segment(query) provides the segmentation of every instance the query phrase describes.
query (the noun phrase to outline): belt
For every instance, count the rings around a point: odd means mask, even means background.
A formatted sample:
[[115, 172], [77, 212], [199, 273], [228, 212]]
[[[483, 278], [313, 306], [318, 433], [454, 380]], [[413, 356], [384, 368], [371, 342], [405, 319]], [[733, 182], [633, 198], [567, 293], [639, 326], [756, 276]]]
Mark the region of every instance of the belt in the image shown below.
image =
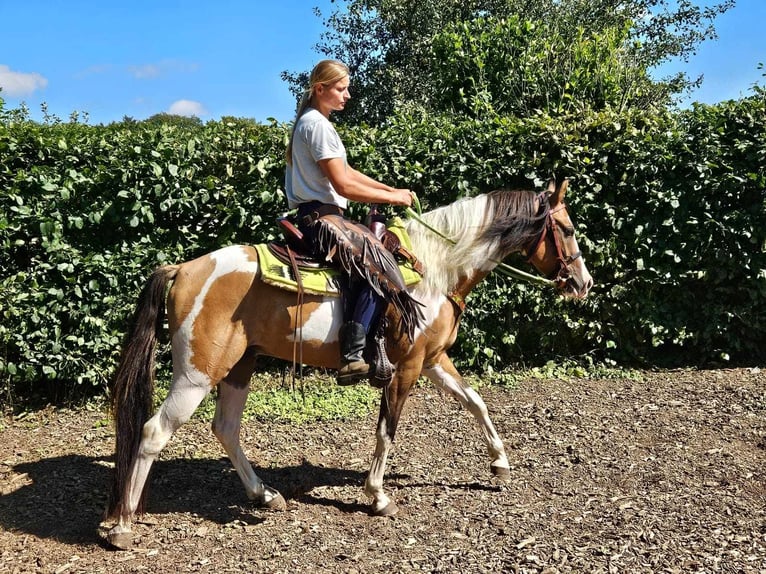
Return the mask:
[[337, 205], [329, 204], [325, 204], [318, 201], [313, 201], [302, 204], [298, 207], [298, 220], [303, 226], [308, 226], [321, 217], [327, 215], [344, 215], [344, 210]]

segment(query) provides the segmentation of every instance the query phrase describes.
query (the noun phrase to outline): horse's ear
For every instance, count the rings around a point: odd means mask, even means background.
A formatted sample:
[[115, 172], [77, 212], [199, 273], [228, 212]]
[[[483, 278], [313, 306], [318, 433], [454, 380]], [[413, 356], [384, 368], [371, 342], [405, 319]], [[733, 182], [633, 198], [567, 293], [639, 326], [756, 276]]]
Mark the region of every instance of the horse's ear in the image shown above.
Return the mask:
[[555, 176], [550, 178], [548, 182], [546, 191], [550, 194], [553, 194], [556, 190], [556, 181]]
[[568, 187], [568, 179], [564, 179], [558, 186], [554, 184], [554, 188], [552, 191], [549, 183], [549, 190], [552, 194], [550, 200], [551, 207], [553, 207], [562, 203], [563, 203], [565, 194]]

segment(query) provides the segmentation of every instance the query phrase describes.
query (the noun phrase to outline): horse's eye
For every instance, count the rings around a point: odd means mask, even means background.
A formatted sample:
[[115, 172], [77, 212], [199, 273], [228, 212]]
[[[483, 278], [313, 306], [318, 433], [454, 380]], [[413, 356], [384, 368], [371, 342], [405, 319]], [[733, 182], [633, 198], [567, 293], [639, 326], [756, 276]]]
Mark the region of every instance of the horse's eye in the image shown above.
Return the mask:
[[575, 231], [574, 227], [570, 226], [562, 226], [561, 228], [564, 236], [565, 238], [569, 238], [574, 237], [575, 233]]

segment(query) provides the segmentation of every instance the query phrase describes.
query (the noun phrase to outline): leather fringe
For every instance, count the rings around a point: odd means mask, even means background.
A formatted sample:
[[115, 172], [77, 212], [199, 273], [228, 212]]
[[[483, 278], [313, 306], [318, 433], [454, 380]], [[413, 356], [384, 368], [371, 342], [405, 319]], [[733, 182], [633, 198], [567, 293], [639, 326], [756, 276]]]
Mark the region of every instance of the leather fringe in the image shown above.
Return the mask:
[[315, 223], [317, 246], [321, 253], [328, 254], [326, 258], [342, 268], [345, 272], [353, 278], [365, 281], [372, 288], [374, 292], [396, 308], [400, 315], [399, 329], [412, 343], [415, 331], [424, 318], [422, 310], [423, 305], [409, 294], [395, 258], [369, 229], [336, 215], [321, 216]]

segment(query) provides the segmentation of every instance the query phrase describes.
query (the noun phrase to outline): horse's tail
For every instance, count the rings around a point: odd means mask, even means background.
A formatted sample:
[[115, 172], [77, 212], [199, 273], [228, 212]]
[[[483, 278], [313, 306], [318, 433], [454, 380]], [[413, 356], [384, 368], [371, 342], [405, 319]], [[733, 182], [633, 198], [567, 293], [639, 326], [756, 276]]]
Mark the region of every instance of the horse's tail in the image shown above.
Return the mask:
[[[141, 440], [143, 426], [148, 419], [151, 411], [154, 386], [155, 354], [158, 337], [163, 325], [165, 313], [165, 291], [168, 284], [176, 275], [179, 265], [158, 267], [146, 283], [140, 295], [134, 312], [111, 388], [112, 408], [116, 430], [115, 453], [115, 468], [111, 492], [106, 513], [107, 518], [118, 517], [122, 512], [128, 496], [126, 490]], [[142, 513], [145, 500], [145, 491], [141, 497], [135, 512]]]

